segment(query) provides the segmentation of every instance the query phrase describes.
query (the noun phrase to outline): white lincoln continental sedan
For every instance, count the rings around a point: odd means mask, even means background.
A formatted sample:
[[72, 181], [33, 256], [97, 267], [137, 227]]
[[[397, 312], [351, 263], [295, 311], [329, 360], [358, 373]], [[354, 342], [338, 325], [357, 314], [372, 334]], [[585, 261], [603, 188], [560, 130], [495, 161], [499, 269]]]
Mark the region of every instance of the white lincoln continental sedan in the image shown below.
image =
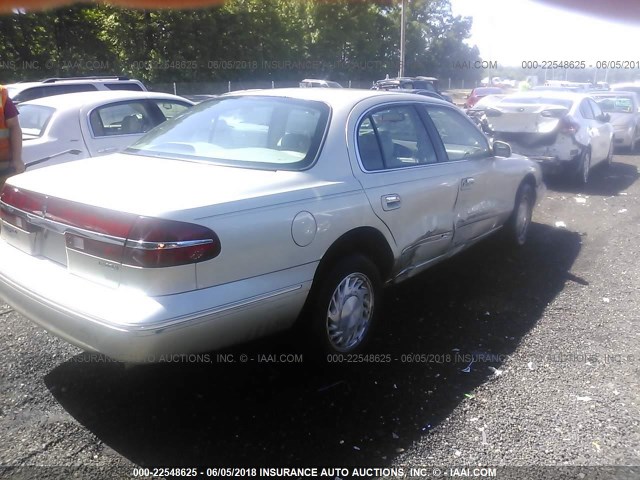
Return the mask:
[[226, 95], [201, 103], [188, 112], [158, 126], [122, 153], [50, 166], [9, 178], [1, 194], [0, 295], [20, 312], [54, 334], [82, 348], [128, 362], [152, 361], [162, 355], [204, 352], [242, 342], [302, 323], [316, 346], [327, 352], [355, 352], [364, 348], [381, 311], [382, 288], [415, 275], [499, 230], [502, 238], [517, 246], [525, 244], [533, 208], [543, 188], [539, 166], [498, 141], [492, 145], [464, 113], [449, 103], [417, 95], [368, 90], [276, 89]]

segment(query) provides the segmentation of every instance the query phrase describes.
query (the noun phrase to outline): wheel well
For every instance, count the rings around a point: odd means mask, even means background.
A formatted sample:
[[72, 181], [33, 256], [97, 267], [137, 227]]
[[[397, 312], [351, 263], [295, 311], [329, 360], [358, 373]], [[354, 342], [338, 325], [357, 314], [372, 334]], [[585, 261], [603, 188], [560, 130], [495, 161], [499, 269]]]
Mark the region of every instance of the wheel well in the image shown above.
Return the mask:
[[523, 185], [529, 183], [533, 190], [534, 200], [534, 206], [537, 201], [537, 200], [536, 180], [533, 174], [527, 174], [521, 183], [521, 185]]
[[333, 243], [322, 258], [316, 272], [314, 279], [319, 278], [330, 268], [332, 267], [339, 258], [351, 254], [362, 254], [369, 258], [379, 269], [381, 278], [385, 280], [390, 276], [393, 265], [393, 253], [384, 235], [377, 229], [370, 227], [359, 227], [344, 234]]

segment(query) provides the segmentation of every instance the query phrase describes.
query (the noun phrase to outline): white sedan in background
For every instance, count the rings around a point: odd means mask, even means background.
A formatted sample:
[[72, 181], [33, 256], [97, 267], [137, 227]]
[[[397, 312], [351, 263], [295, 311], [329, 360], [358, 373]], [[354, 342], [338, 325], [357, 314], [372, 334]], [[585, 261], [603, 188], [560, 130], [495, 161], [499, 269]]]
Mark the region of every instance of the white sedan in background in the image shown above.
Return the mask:
[[187, 99], [169, 94], [130, 91], [93, 91], [45, 97], [19, 104], [19, 118], [23, 134], [23, 160], [28, 170], [44, 166], [112, 153], [122, 150], [132, 144], [153, 127], [184, 112], [194, 104]]
[[613, 155], [613, 127], [609, 122], [610, 116], [601, 109], [594, 99], [587, 95], [568, 91], [547, 91], [543, 90], [511, 94], [504, 97], [501, 101], [485, 111], [490, 126], [494, 133], [494, 139], [508, 142], [514, 152], [524, 155], [539, 162], [545, 173], [566, 175], [582, 185], [587, 184], [591, 169], [601, 162], [610, 163]]
[[512, 155], [509, 146], [497, 141], [491, 146], [484, 135], [462, 111], [450, 103], [418, 95], [367, 90], [335, 89], [330, 96], [322, 88], [259, 90], [227, 95], [197, 105], [184, 114], [158, 127], [122, 153], [53, 166], [9, 178], [0, 196], [0, 295], [11, 305], [53, 333], [81, 347], [130, 362], [160, 361], [163, 355], [204, 352], [245, 341], [301, 323], [321, 349], [329, 353], [351, 353], [363, 350], [382, 309], [382, 286], [406, 280], [499, 230], [517, 247], [525, 243], [533, 209], [543, 187], [539, 166], [526, 158]]

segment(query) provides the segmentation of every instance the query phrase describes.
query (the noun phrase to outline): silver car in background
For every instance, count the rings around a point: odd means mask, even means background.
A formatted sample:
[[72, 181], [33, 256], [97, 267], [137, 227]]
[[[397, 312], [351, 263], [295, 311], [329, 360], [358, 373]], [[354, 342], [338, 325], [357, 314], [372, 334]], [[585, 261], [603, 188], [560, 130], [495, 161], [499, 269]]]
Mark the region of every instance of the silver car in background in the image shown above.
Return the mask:
[[633, 92], [617, 91], [616, 92], [594, 93], [593, 97], [604, 112], [610, 115], [610, 122], [614, 129], [614, 143], [615, 147], [621, 147], [635, 150], [640, 142], [640, 107], [637, 94]]
[[513, 151], [538, 161], [545, 173], [565, 175], [573, 179], [579, 184], [587, 184], [591, 169], [602, 162], [610, 163], [613, 155], [613, 127], [609, 122], [609, 115], [603, 112], [594, 99], [585, 94], [561, 91], [532, 91], [508, 95], [485, 112], [496, 140], [501, 140], [509, 143]]
[[89, 157], [101, 156], [122, 150], [141, 138], [148, 131], [159, 124], [184, 112], [194, 104], [190, 101], [174, 95], [139, 91], [94, 91], [50, 96], [24, 102], [18, 105], [23, 136], [23, 160], [28, 170], [41, 167]]
[[347, 353], [363, 350], [382, 309], [382, 286], [406, 280], [497, 231], [517, 247], [525, 243], [534, 205], [543, 187], [539, 166], [524, 157], [512, 156], [509, 146], [497, 141], [493, 146], [461, 110], [446, 102], [417, 95], [337, 88], [330, 96], [320, 88], [269, 90], [222, 96], [195, 106], [190, 111], [157, 127], [124, 153], [57, 165], [11, 177], [1, 193], [0, 292], [7, 302], [46, 329], [80, 347], [129, 362], [158, 361], [163, 354], [204, 352], [245, 341], [290, 327], [298, 320], [321, 351]]

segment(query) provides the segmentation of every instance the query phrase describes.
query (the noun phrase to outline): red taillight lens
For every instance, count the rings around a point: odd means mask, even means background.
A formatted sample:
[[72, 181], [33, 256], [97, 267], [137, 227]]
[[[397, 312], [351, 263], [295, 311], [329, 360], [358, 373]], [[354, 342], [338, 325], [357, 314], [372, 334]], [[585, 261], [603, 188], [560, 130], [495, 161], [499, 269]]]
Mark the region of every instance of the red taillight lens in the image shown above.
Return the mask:
[[4, 203], [25, 212], [37, 215], [42, 216], [42, 211], [45, 204], [46, 197], [44, 195], [22, 190], [12, 186], [5, 185], [0, 196], [0, 200]]
[[50, 220], [93, 232], [123, 239], [127, 237], [129, 231], [137, 216], [132, 214], [124, 213], [106, 209], [99, 208], [56, 198], [47, 198], [46, 218]]
[[[216, 257], [221, 251], [220, 239], [213, 231], [203, 226], [184, 222], [140, 216], [91, 206], [5, 186], [0, 197], [3, 203], [9, 206], [70, 227], [65, 233], [65, 240], [67, 248], [110, 261], [143, 268], [169, 267], [206, 261]], [[32, 226], [27, 219], [13, 213], [10, 208], [3, 207], [1, 213], [4, 220], [20, 228], [27, 230]]]
[[213, 231], [203, 226], [177, 221], [145, 217], [139, 217], [129, 235], [124, 249], [123, 264], [149, 268], [181, 265], [205, 261], [216, 257], [220, 252], [221, 248], [219, 239]]
[[565, 116], [560, 120], [559, 125], [559, 129], [561, 133], [568, 134], [575, 134], [579, 130], [580, 126], [578, 123], [569, 116]]

